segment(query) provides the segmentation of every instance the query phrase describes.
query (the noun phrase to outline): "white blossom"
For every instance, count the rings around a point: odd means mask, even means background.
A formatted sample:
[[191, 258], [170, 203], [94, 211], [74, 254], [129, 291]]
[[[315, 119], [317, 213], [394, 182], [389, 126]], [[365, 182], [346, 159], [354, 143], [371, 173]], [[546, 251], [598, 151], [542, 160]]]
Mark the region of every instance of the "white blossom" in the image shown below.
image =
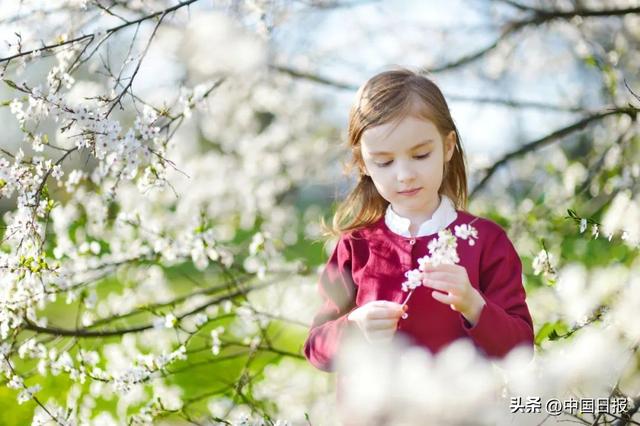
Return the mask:
[[176, 317], [172, 314], [169, 314], [164, 317], [164, 327], [169, 328], [174, 328], [178, 321]]
[[554, 256], [545, 249], [543, 249], [535, 257], [532, 262], [532, 266], [534, 270], [534, 275], [538, 275], [541, 273], [548, 277], [554, 276], [556, 268], [555, 267]]
[[221, 344], [220, 336], [224, 331], [224, 327], [220, 326], [219, 326], [214, 329], [210, 333], [212, 341], [211, 346], [213, 355], [217, 356], [220, 352]]
[[461, 225], [456, 225], [454, 228], [455, 232], [455, 236], [464, 240], [468, 240], [469, 245], [472, 246], [475, 244], [475, 240], [478, 236], [477, 230], [472, 226], [468, 224], [463, 224]]
[[19, 393], [17, 398], [18, 404], [23, 404], [23, 403], [28, 401], [33, 398], [34, 394], [41, 390], [41, 385], [37, 384], [35, 385], [24, 389]]
[[424, 284], [424, 271], [428, 265], [437, 266], [441, 264], [456, 264], [460, 261], [457, 252], [457, 241], [456, 237], [463, 239], [468, 239], [470, 245], [475, 245], [474, 239], [478, 238], [477, 230], [469, 224], [464, 224], [455, 227], [455, 236], [447, 229], [439, 231], [437, 238], [431, 240], [428, 245], [429, 254], [418, 259], [418, 268], [405, 272], [406, 281], [402, 283], [402, 290], [406, 292]]

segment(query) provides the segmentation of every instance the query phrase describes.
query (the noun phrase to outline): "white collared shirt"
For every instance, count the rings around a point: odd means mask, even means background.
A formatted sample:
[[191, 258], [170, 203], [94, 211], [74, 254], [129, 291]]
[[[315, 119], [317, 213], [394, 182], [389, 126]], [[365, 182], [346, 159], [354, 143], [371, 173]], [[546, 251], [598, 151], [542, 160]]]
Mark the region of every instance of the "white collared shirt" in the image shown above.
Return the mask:
[[[424, 236], [434, 234], [445, 228], [457, 219], [457, 214], [453, 201], [447, 196], [443, 194], [439, 206], [434, 212], [431, 218], [422, 223], [419, 228], [416, 237]], [[386, 210], [385, 217], [385, 223], [392, 232], [405, 237], [411, 237], [409, 229], [411, 223], [410, 220], [399, 215], [392, 209], [391, 204], [389, 204]]]

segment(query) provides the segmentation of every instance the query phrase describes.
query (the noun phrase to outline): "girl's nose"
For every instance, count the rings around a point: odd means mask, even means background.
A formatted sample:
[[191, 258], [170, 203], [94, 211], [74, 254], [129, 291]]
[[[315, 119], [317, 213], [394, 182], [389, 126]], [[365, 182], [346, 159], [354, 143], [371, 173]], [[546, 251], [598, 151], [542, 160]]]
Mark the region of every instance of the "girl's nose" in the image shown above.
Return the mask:
[[409, 166], [405, 164], [400, 163], [399, 165], [398, 163], [398, 169], [396, 173], [398, 182], [405, 182], [410, 181], [415, 178], [415, 173], [413, 169]]

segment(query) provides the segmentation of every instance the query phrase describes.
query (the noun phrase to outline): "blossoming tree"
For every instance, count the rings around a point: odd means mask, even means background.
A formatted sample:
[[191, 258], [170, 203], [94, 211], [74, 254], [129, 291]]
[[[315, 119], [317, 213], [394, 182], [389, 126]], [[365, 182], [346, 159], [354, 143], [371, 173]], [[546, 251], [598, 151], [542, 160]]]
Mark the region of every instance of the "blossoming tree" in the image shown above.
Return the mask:
[[[313, 99], [303, 90], [291, 87], [291, 78], [271, 74], [267, 65], [266, 21], [277, 18], [245, 4], [228, 13], [189, 1], [120, 2], [62, 1], [43, 6], [34, 1], [3, 7], [3, 24], [14, 30], [0, 63], [8, 106], [16, 129], [3, 143], [0, 165], [0, 192], [4, 205], [1, 255], [0, 364], [7, 388], [16, 390], [19, 404], [32, 400], [33, 423], [148, 423], [158, 416], [174, 415], [185, 419], [216, 416], [226, 419], [237, 404], [251, 408], [259, 419], [267, 413], [265, 404], [253, 400], [253, 385], [267, 363], [283, 357], [302, 358], [295, 348], [279, 346], [279, 312], [251, 301], [264, 299], [269, 289], [305, 272], [305, 264], [289, 261], [284, 247], [295, 243], [299, 219], [290, 201], [304, 176], [312, 176], [317, 167], [306, 159], [322, 158], [332, 130], [315, 123]], [[218, 397], [220, 402], [208, 411], [207, 404]]]

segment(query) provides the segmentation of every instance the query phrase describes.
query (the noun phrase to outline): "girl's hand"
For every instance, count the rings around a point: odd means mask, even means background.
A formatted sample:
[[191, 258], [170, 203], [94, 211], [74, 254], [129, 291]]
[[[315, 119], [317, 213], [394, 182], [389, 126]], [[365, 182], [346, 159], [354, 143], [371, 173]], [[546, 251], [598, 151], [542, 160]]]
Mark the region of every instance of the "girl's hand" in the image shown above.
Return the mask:
[[364, 335], [367, 341], [371, 343], [387, 342], [392, 339], [396, 331], [398, 321], [407, 308], [399, 304], [394, 302], [382, 300], [378, 300], [369, 302], [351, 312], [347, 319], [356, 323]]
[[452, 309], [463, 314], [467, 321], [474, 326], [477, 322], [483, 307], [486, 303], [481, 295], [471, 284], [466, 270], [463, 266], [454, 264], [442, 264], [435, 267], [427, 265], [424, 272], [426, 276], [423, 282], [425, 285], [439, 291], [432, 292], [432, 297], [443, 303], [449, 304]]

